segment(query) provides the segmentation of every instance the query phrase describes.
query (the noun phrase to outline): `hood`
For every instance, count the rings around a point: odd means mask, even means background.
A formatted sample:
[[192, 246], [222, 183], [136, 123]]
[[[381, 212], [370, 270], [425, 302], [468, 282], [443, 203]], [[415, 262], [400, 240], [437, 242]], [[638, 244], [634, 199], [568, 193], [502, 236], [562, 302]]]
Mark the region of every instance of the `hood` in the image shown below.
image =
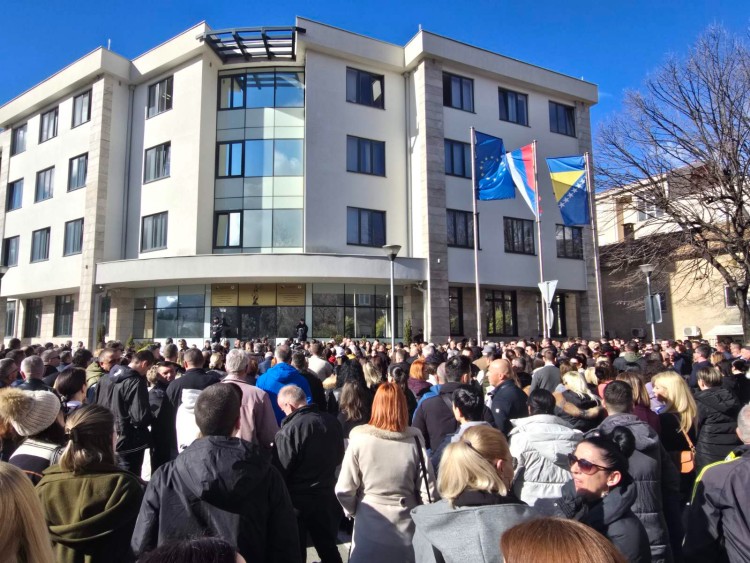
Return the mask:
[[653, 428], [633, 414], [626, 413], [610, 415], [595, 429], [586, 434], [588, 436], [596, 432], [610, 433], [615, 427], [620, 426], [626, 427], [634, 434], [636, 449], [641, 452], [651, 447], [657, 446], [659, 442], [659, 437]]
[[624, 517], [632, 508], [637, 496], [636, 485], [628, 475], [625, 484], [616, 487], [600, 501], [592, 506], [590, 505], [587, 514], [583, 517], [581, 521], [597, 530], [602, 530], [616, 521]]
[[121, 366], [119, 370], [115, 374], [113, 369], [110, 373], [114, 383], [119, 383], [127, 379], [132, 378], [138, 378], [142, 376], [136, 371], [126, 366]]
[[302, 375], [295, 368], [288, 364], [281, 362], [269, 369], [264, 375], [266, 378], [273, 379], [284, 385], [291, 384], [296, 384], [292, 377]]
[[699, 392], [695, 395], [695, 399], [698, 405], [717, 412], [736, 418], [736, 412], [740, 404], [734, 393], [727, 389], [722, 387], [714, 387]]
[[222, 510], [237, 513], [245, 503], [245, 498], [258, 495], [255, 489], [267, 487], [266, 477], [271, 470], [270, 457], [255, 444], [231, 437], [210, 436], [205, 438], [198, 439], [185, 449], [174, 461], [173, 471], [179, 475], [179, 479], [194, 496]]
[[521, 435], [533, 445], [534, 450], [549, 461], [562, 467], [568, 468], [567, 455], [572, 452], [576, 445], [583, 437], [583, 433], [575, 429], [565, 421], [553, 415], [540, 414], [518, 419], [510, 420], [514, 427], [509, 434], [509, 439], [516, 435]]
[[638, 354], [633, 352], [624, 352], [620, 357], [626, 362], [630, 363], [634, 363], [638, 361], [643, 357]]
[[40, 495], [48, 506], [47, 513], [48, 526], [52, 540], [75, 549], [82, 544], [110, 536], [134, 523], [139, 511], [143, 493], [142, 484], [137, 477], [113, 466], [102, 465], [91, 469], [85, 474], [77, 476], [70, 472], [64, 471], [56, 464], [45, 471], [43, 479], [37, 487]]
[[87, 366], [86, 371], [86, 381], [89, 386], [94, 383], [98, 382], [99, 379], [106, 374], [106, 373], [97, 362], [93, 362]]
[[195, 405], [197, 399], [201, 392], [201, 390], [193, 389], [182, 389], [182, 401], [181, 406], [187, 411], [191, 414], [193, 414]]

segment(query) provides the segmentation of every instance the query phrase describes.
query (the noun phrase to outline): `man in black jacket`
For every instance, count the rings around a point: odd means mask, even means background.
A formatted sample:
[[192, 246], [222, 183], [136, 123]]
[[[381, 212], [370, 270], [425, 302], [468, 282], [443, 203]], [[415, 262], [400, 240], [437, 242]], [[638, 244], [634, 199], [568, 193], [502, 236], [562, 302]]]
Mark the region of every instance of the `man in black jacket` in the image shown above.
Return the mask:
[[182, 402], [182, 391], [186, 389], [202, 390], [215, 383], [219, 382], [219, 378], [214, 375], [209, 374], [203, 369], [204, 363], [204, 358], [202, 352], [196, 348], [191, 348], [184, 352], [183, 361], [185, 374], [171, 382], [167, 390], [167, 396], [171, 403], [175, 413]]
[[[117, 440], [116, 447], [120, 467], [140, 477], [145, 451], [149, 446], [150, 442], [149, 426], [152, 420], [147, 383], [145, 376], [150, 367], [154, 364], [154, 356], [150, 351], [144, 350], [136, 353], [129, 365], [121, 367], [114, 376], [110, 375], [104, 376], [110, 379], [107, 386], [100, 385], [100, 392], [97, 396], [97, 402], [111, 411], [115, 415]], [[102, 393], [103, 389], [108, 393]]]
[[277, 460], [286, 481], [297, 516], [301, 553], [305, 553], [306, 539], [308, 531], [322, 563], [342, 563], [336, 543], [337, 532], [342, 512], [334, 491], [336, 480], [336, 469], [344, 458], [344, 438], [341, 426], [336, 418], [319, 410], [316, 404], [308, 405], [305, 391], [294, 385], [287, 385], [278, 392], [278, 404], [285, 415], [275, 441]]
[[507, 437], [512, 428], [511, 420], [528, 416], [527, 395], [515, 383], [512, 376], [512, 368], [510, 362], [505, 359], [496, 359], [491, 362], [487, 371], [488, 382], [495, 388], [489, 394], [491, 401], [490, 408], [495, 427], [503, 432]]
[[201, 393], [195, 405], [195, 418], [201, 436], [174, 460], [160, 467], [153, 475], [147, 487], [133, 535], [131, 546], [137, 557], [167, 542], [185, 540], [199, 536], [219, 537], [227, 541], [248, 561], [263, 563], [301, 562], [295, 514], [283, 478], [259, 446], [234, 437], [240, 425], [241, 394], [235, 385], [212, 385]]

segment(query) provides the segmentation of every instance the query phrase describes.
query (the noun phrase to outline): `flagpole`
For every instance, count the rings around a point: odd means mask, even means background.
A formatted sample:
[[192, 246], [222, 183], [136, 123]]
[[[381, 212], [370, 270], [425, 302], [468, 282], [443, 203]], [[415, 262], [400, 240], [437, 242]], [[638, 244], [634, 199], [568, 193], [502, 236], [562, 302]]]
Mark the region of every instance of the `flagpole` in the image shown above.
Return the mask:
[[585, 152], [584, 155], [586, 171], [587, 181], [590, 217], [593, 246], [593, 255], [595, 274], [597, 301], [598, 318], [600, 325], [600, 336], [604, 337], [605, 332], [603, 315], [602, 294], [602, 290], [600, 274], [600, 270], [597, 229], [594, 211], [594, 192], [591, 174], [589, 152]]
[[[533, 139], [532, 144], [533, 168], [536, 190], [536, 217], [537, 235], [539, 250], [539, 269], [540, 283], [544, 283], [543, 255], [542, 250], [541, 221], [540, 190], [537, 171], [537, 157], [536, 148], [537, 142]], [[542, 322], [543, 334], [545, 338], [549, 338], [547, 322], [547, 308], [552, 304], [546, 304], [542, 295]]]
[[479, 280], [478, 255], [478, 213], [477, 204], [476, 181], [475, 150], [475, 129], [472, 125], [470, 129], [471, 141], [470, 145], [471, 149], [472, 190], [473, 212], [474, 261], [475, 291], [477, 330], [477, 345], [481, 346], [482, 342], [480, 284]]

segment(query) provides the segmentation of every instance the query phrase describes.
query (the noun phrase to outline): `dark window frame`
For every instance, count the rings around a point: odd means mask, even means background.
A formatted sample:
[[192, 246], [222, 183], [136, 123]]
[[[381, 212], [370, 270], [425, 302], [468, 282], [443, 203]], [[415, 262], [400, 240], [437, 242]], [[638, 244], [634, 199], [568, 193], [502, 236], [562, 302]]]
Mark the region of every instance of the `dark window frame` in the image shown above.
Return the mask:
[[[386, 151], [385, 142], [353, 135], [347, 135], [347, 149], [346, 151], [347, 159], [346, 171], [352, 173], [363, 174], [371, 176], [386, 177]], [[349, 161], [349, 143], [355, 140], [357, 157], [356, 169], [351, 169]], [[370, 162], [370, 167], [371, 171], [364, 170], [361, 154], [363, 145], [369, 144]], [[375, 171], [375, 155], [376, 147], [382, 147], [382, 155], [383, 169], [382, 174]]]
[[[346, 67], [346, 102], [378, 109], [385, 109], [385, 104], [384, 75], [380, 75], [375, 73], [351, 67]], [[380, 82], [381, 88], [380, 102], [367, 103], [367, 101], [363, 101], [363, 93], [361, 87], [361, 81], [363, 77], [367, 77], [371, 78], [371, 85], [376, 82]], [[355, 92], [350, 97], [349, 84], [349, 73], [355, 73]]]
[[[214, 214], [213, 239], [213, 249], [242, 248], [243, 246], [243, 232], [244, 214], [242, 209], [237, 209], [233, 210], [229, 210], [215, 211]], [[239, 214], [240, 218], [240, 240], [238, 245], [221, 245], [217, 244], [217, 232], [220, 215], [230, 215], [235, 213]]]
[[[84, 227], [84, 218], [77, 219], [65, 222], [64, 227], [64, 234], [63, 255], [64, 257], [82, 254], [82, 252], [84, 233], [83, 229]], [[77, 250], [71, 252], [67, 252], [69, 232], [68, 231], [68, 225], [80, 222], [81, 228], [80, 240], [77, 245]]]
[[[474, 216], [473, 212], [450, 208], [446, 210], [447, 246], [451, 248], [474, 249], [474, 233], [473, 224]], [[452, 229], [457, 234], [458, 224], [459, 217], [465, 223], [461, 226], [466, 230], [466, 235], [467, 245], [456, 244], [457, 235], [451, 243], [450, 234]], [[477, 245], [478, 250], [480, 245]]]
[[[88, 176], [87, 178], [88, 170], [88, 152], [75, 156], [69, 159], [68, 174], [67, 191], [70, 192], [78, 190], [86, 187]], [[83, 184], [76, 186], [72, 186], [73, 173], [73, 162], [82, 158], [84, 159], [84, 165]]]
[[[141, 229], [140, 236], [141, 234], [140, 247], [140, 253], [144, 253], [168, 249], [168, 211], [164, 211], [144, 216], [141, 219]], [[144, 245], [145, 237], [146, 219], [152, 219], [158, 216], [165, 216], [164, 237], [164, 242], [163, 246], [145, 247]]]
[[[528, 94], [501, 87], [498, 88], [499, 119], [505, 122], [517, 124], [522, 126], [529, 127], [528, 110]], [[512, 101], [515, 105], [515, 110], [516, 116], [523, 114], [523, 120], [515, 120], [511, 119], [510, 105]], [[519, 113], [519, 98], [523, 98], [523, 111]]]
[[[86, 123], [91, 120], [92, 94], [92, 90], [90, 89], [78, 95], [73, 97], [72, 107], [71, 126], [71, 130]], [[86, 119], [76, 123], [76, 100], [88, 95], [86, 114]]]
[[[571, 137], [576, 137], [575, 110], [575, 106], [570, 106], [550, 100], [549, 105], [550, 131], [551, 132]], [[565, 126], [560, 131], [559, 128], [561, 117]], [[568, 125], [571, 125], [572, 131], [568, 131]], [[570, 121], [568, 121], [568, 113], [570, 113]], [[554, 112], [554, 120], [553, 117], [553, 110]]]
[[66, 295], [55, 295], [55, 306], [53, 322], [53, 337], [71, 337], [73, 331], [74, 299], [72, 294]]
[[[218, 104], [217, 111], [228, 111], [232, 110], [245, 109], [247, 96], [246, 95], [247, 72], [240, 73], [219, 75], [217, 82], [217, 100]], [[222, 101], [223, 103], [221, 87], [223, 79], [237, 80], [241, 84], [242, 100], [241, 105], [231, 105], [226, 107], [222, 107]]]
[[[51, 241], [51, 230], [50, 226], [45, 228], [39, 229], [32, 231], [31, 236], [30, 263], [37, 263], [47, 261], [49, 260]], [[38, 233], [43, 233], [46, 232], [46, 256], [35, 259], [34, 257], [35, 253], [35, 238]]]
[[[526, 219], [504, 216], [503, 221], [504, 247], [505, 253], [536, 256], [536, 243], [534, 229], [534, 221]], [[513, 231], [515, 225], [520, 225], [524, 231], [530, 228], [531, 238], [531, 249], [526, 248], [526, 232], [522, 232], [524, 243], [523, 241], [524, 248], [520, 249], [515, 248], [515, 243], [514, 238], [508, 236], [509, 225]]]
[[[359, 246], [375, 248], [380, 248], [386, 244], [387, 238], [387, 215], [385, 210], [376, 210], [351, 206], [347, 206], [347, 245], [352, 246]], [[379, 244], [380, 241], [376, 241], [371, 244], [361, 243], [361, 234], [362, 214], [363, 212], [382, 215], [383, 219], [383, 237], [382, 244]], [[348, 237], [349, 229], [349, 209], [358, 211], [357, 220], [357, 236], [358, 242], [351, 242]], [[372, 221], [370, 221], [370, 225], [373, 225]]]
[[[579, 226], [568, 226], [560, 224], [556, 224], [556, 241], [557, 257], [560, 258], [580, 260], [584, 260], [583, 245], [583, 228]], [[573, 248], [571, 253], [568, 252], [568, 242], [572, 242]], [[576, 245], [576, 239], [573, 232], [578, 232], [578, 245]], [[561, 231], [564, 237], [561, 240], [558, 236]]]
[[17, 300], [6, 300], [6, 305], [5, 336], [7, 337], [16, 336], [16, 317], [18, 309]]
[[[449, 72], [443, 72], [443, 106], [471, 113], [475, 113], [474, 94], [474, 79], [466, 77]], [[451, 85], [454, 79], [458, 79], [460, 86], [460, 99], [457, 106], [452, 94], [452, 88], [446, 88], [446, 85]], [[466, 107], [464, 96], [464, 83], [471, 83], [471, 94], [470, 107]]]
[[[517, 307], [518, 303], [517, 296], [517, 292], [513, 290], [491, 290], [485, 290], [484, 300], [486, 307], [484, 322], [487, 336], [517, 336], [518, 328], [518, 318]], [[503, 315], [503, 324], [502, 331], [497, 330], [496, 318], [494, 314], [496, 308], [496, 304], [510, 305], [510, 311], [511, 315], [510, 324], [510, 331], [506, 330], [508, 327]]]
[[[464, 332], [463, 313], [463, 287], [449, 287], [449, 336], [463, 336]], [[456, 316], [457, 320], [457, 328], [454, 332], [454, 327], [450, 321], [451, 315], [451, 304], [455, 301], [457, 304], [457, 312]]]
[[[53, 166], [38, 171], [36, 174], [35, 189], [34, 199], [34, 203], [37, 203], [48, 200], [53, 198], [54, 194], [54, 177], [55, 167]], [[40, 175], [48, 173], [51, 172], [49, 190], [47, 197], [40, 197]]]
[[[150, 147], [144, 150], [143, 171], [143, 185], [147, 184], [171, 177], [171, 141], [167, 141]], [[162, 176], [158, 176], [150, 179], [147, 178], [148, 170], [147, 164], [148, 160], [148, 153], [151, 151], [157, 151], [155, 155], [158, 155], [158, 148], [164, 150], [165, 146], [168, 151], [167, 157], [166, 174]]]
[[[470, 143], [445, 138], [444, 141], [445, 165], [445, 174], [450, 176], [467, 179], [472, 179], [471, 147]], [[457, 173], [456, 168], [456, 163], [454, 158], [454, 149], [458, 147], [463, 149], [462, 153], [464, 160], [462, 164], [463, 170], [462, 174]]]
[[732, 289], [729, 285], [724, 285], [724, 298], [725, 308], [735, 308], [739, 305], [737, 305], [736, 297]]
[[[215, 172], [215, 179], [236, 178], [244, 178], [245, 144], [245, 140], [235, 140], [233, 141], [221, 141], [217, 142]], [[220, 145], [232, 145], [237, 144], [241, 146], [240, 163], [240, 175], [219, 175], [220, 155]], [[231, 151], [230, 153], [230, 163], [229, 167], [231, 171], [232, 166]]]
[[[26, 300], [24, 310], [24, 317], [23, 338], [38, 338], [41, 333], [41, 325], [43, 310], [43, 298], [30, 298]], [[33, 313], [35, 317], [34, 322], [30, 322]]]
[[[8, 212], [22, 208], [23, 196], [24, 180], [25, 179], [21, 178], [10, 182], [7, 184], [6, 195], [6, 212]], [[19, 194], [19, 198], [18, 206], [14, 207], [11, 207], [11, 200], [16, 198], [12, 198], [11, 196], [16, 194], [17, 189]]]
[[[21, 154], [26, 151], [27, 147], [28, 135], [28, 122], [13, 128], [11, 134], [11, 138], [10, 157], [14, 156], [18, 154]], [[18, 146], [19, 144], [17, 135], [20, 130], [23, 130], [23, 149], [19, 150]]]
[[[18, 261], [20, 250], [20, 235], [9, 237], [3, 239], [2, 260], [2, 265], [9, 268], [14, 267], [18, 265]], [[10, 256], [10, 249], [11, 243], [15, 243], [15, 260], [12, 264], [9, 258]]]
[[[161, 79], [149, 85], [147, 92], [146, 119], [150, 119], [157, 116], [172, 110], [173, 106], [173, 102], [174, 76], [172, 75]], [[165, 83], [164, 92], [162, 92], [160, 86]]]
[[[40, 114], [39, 144], [40, 144], [57, 137], [59, 133], [59, 106]], [[54, 129], [53, 134], [45, 138], [43, 134], [45, 131], [44, 124], [45, 116], [51, 115], [49, 114], [54, 114]]]

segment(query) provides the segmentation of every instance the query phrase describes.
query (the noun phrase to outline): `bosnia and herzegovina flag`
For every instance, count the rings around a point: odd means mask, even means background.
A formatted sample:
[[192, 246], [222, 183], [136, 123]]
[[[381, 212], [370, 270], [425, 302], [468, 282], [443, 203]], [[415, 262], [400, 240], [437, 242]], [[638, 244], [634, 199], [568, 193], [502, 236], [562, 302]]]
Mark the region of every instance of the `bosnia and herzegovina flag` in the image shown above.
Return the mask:
[[582, 225], [588, 225], [590, 221], [589, 201], [586, 174], [585, 161], [583, 156], [568, 156], [570, 157], [547, 158], [547, 163], [550, 173], [554, 194], [564, 222], [565, 226]]
[[528, 205], [537, 220], [540, 213], [537, 187], [534, 171], [534, 161], [533, 146], [529, 144], [507, 154], [507, 161], [510, 172], [515, 184], [521, 195]]
[[481, 133], [475, 132], [475, 171], [476, 183], [475, 187], [477, 200], [490, 200], [511, 199], [515, 198], [515, 186], [509, 170], [502, 139]]

